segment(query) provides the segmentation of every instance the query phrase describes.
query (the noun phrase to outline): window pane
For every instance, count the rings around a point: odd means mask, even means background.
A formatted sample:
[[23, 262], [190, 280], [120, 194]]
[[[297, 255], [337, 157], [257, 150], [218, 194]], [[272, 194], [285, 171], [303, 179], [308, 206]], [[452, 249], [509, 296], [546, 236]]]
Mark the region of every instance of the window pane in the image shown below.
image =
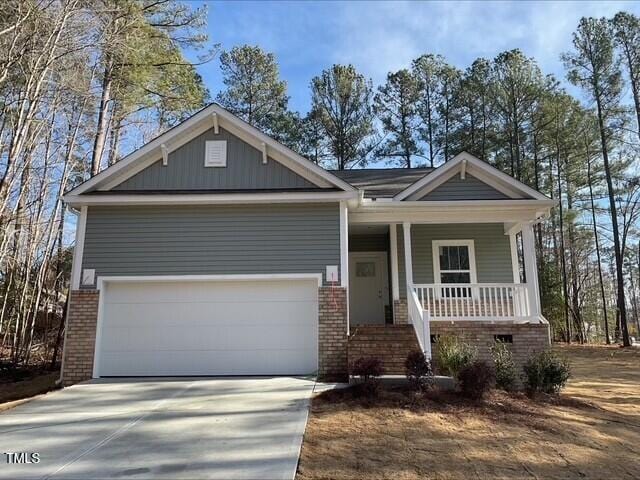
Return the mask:
[[469, 250], [467, 246], [460, 246], [459, 249], [459, 262], [460, 266], [459, 269], [462, 270], [467, 270], [470, 268], [469, 259]]
[[[451, 284], [470, 283], [470, 273], [466, 272], [461, 273], [441, 273], [441, 284]], [[441, 295], [445, 297], [471, 297], [471, 287], [460, 287], [458, 288], [445, 288], [441, 289]]]
[[375, 262], [356, 262], [356, 277], [375, 277]]
[[460, 268], [458, 260], [458, 247], [449, 247], [449, 268], [445, 268], [445, 270], [460, 270]]
[[439, 248], [440, 252], [439, 251], [440, 257], [440, 269], [443, 270], [451, 270], [449, 256], [450, 247], [446, 247], [441, 247]]
[[452, 273], [441, 273], [441, 283], [470, 283], [470, 272], [460, 272], [456, 273], [450, 272]]

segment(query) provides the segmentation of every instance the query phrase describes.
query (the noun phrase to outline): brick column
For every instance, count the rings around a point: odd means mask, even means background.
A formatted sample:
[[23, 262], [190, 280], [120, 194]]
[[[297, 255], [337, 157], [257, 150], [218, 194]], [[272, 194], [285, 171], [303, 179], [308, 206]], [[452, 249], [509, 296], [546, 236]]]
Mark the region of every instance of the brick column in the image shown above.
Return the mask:
[[63, 386], [71, 385], [92, 378], [99, 296], [100, 292], [96, 290], [72, 290], [70, 294], [69, 309], [66, 327], [63, 357], [62, 380]]
[[346, 377], [348, 373], [347, 342], [347, 310], [346, 289], [342, 287], [320, 287], [318, 291], [319, 307], [318, 332], [319, 377], [328, 379], [333, 378]]
[[394, 316], [393, 323], [396, 324], [408, 324], [408, 317], [407, 298], [401, 298], [394, 301], [393, 312]]

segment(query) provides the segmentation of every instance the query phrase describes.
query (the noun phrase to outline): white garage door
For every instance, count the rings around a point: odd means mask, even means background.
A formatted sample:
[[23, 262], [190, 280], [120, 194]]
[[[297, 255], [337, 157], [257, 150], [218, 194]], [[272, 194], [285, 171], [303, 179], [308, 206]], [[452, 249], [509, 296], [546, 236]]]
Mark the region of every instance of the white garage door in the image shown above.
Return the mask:
[[199, 281], [106, 283], [103, 289], [103, 311], [98, 341], [97, 376], [233, 375], [308, 374], [317, 371], [317, 280], [267, 281], [205, 282]]

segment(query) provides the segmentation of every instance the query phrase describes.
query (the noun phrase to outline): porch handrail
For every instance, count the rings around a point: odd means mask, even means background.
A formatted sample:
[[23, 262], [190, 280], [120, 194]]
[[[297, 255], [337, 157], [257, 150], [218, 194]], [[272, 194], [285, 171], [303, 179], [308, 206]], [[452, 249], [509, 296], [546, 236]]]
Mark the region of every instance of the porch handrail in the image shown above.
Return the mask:
[[431, 350], [430, 327], [429, 323], [430, 319], [429, 311], [424, 310], [415, 289], [411, 289], [411, 294], [409, 295], [408, 308], [409, 319], [414, 328], [421, 349], [427, 358], [427, 359], [431, 359]]
[[522, 319], [530, 316], [530, 308], [527, 284], [501, 283], [448, 283], [444, 284], [414, 284], [412, 289], [418, 298], [419, 305], [429, 313], [432, 320], [505, 320]]

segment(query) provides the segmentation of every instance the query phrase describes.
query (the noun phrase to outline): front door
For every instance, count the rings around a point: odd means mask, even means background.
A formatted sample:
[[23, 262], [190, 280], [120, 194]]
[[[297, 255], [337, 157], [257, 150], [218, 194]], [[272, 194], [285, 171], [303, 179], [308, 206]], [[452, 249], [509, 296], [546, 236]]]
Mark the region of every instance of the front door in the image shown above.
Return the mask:
[[385, 299], [388, 295], [386, 284], [387, 268], [386, 252], [349, 252], [349, 274], [350, 280], [349, 289], [350, 325], [369, 324], [385, 324]]

